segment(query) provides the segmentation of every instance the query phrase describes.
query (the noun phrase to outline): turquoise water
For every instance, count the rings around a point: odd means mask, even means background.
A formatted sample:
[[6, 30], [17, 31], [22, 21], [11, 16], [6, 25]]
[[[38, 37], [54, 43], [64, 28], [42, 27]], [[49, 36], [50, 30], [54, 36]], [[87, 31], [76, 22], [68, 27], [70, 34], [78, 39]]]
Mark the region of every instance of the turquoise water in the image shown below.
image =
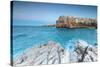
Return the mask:
[[63, 28], [47, 27], [40, 27], [24, 26], [14, 26], [13, 29], [13, 56], [15, 56], [19, 54], [25, 50], [26, 49], [35, 45], [39, 45], [45, 43], [46, 43], [50, 40], [57, 42], [58, 42], [65, 48], [69, 41], [74, 40], [81, 39], [86, 41], [90, 44], [94, 45], [97, 41], [96, 40], [96, 29], [94, 29], [81, 28], [73, 29]]

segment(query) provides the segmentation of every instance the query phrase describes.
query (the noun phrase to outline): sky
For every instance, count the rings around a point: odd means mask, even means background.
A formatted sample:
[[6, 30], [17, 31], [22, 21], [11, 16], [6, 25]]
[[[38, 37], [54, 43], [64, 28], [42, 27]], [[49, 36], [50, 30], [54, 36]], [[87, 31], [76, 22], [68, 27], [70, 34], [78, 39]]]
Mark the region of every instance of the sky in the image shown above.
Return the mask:
[[80, 5], [65, 4], [61, 4], [47, 3], [31, 2], [30, 2], [14, 1], [12, 5], [14, 6], [10, 8], [13, 8], [12, 12], [14, 13], [12, 15], [13, 19], [13, 25], [16, 26], [38, 26], [51, 24], [55, 24], [57, 19], [58, 19], [59, 16], [74, 16], [86, 18], [96, 18], [97, 16], [97, 8], [96, 6]]

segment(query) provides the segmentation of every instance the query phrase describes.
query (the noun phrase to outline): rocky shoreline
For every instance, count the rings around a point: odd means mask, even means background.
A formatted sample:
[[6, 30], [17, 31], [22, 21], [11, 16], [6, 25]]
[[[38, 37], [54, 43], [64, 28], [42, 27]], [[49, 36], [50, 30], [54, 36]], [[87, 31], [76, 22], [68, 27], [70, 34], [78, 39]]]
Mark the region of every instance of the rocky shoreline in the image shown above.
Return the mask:
[[59, 16], [59, 17], [56, 21], [56, 27], [59, 28], [92, 28], [90, 27], [94, 28], [97, 28], [97, 22], [96, 18], [85, 18], [72, 16]]
[[53, 41], [49, 41], [47, 42], [49, 43], [38, 46], [30, 48], [24, 51], [20, 56], [16, 58], [16, 61], [15, 59], [13, 63], [15, 67], [16, 66], [31, 65], [36, 65], [51, 64], [59, 64], [66, 63], [81, 62], [93, 62], [97, 61], [97, 46], [94, 46], [90, 45], [86, 42], [82, 40], [77, 40], [79, 41], [75, 42], [75, 47], [74, 45], [73, 49], [69, 50], [71, 49], [66, 49], [61, 46], [60, 44]]

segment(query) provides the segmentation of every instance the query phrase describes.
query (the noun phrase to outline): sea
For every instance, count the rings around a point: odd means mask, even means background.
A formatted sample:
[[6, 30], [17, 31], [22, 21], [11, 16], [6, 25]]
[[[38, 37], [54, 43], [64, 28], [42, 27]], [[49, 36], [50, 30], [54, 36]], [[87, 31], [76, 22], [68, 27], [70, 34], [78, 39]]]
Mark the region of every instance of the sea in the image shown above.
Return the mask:
[[67, 28], [59, 28], [53, 27], [37, 26], [13, 26], [12, 31], [12, 46], [14, 47], [10, 48], [13, 50], [13, 58], [14, 58], [19, 55], [21, 54], [19, 53], [21, 53], [28, 48], [33, 47], [37, 45], [41, 45], [48, 42], [49, 41], [54, 41], [61, 44], [62, 47], [66, 48], [68, 44], [71, 44], [68, 42], [72, 42], [75, 41], [79, 39], [83, 40], [87, 42], [91, 45], [95, 45], [97, 42], [97, 32], [96, 32], [97, 30], [93, 28], [75, 28], [71, 29]]

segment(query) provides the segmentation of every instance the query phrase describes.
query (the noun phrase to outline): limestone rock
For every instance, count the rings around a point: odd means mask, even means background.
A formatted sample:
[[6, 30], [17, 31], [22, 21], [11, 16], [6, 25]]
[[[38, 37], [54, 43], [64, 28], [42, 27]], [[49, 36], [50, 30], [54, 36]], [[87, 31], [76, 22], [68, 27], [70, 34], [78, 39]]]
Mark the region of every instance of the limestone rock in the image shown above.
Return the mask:
[[53, 41], [50, 41], [47, 43], [39, 46], [39, 45], [28, 49], [24, 51], [21, 55], [14, 60], [14, 66], [20, 66], [27, 65], [25, 66], [30, 65], [36, 65], [51, 64], [58, 64], [65, 63], [80, 62], [93, 62], [97, 61], [97, 49], [96, 45], [94, 46], [93, 46], [82, 40], [79, 40], [75, 42], [73, 46], [72, 44], [73, 47], [68, 49], [69, 48], [65, 49], [60, 45], [60, 44]]
[[47, 44], [38, 46], [37, 47], [33, 47], [28, 49], [14, 61], [14, 66], [18, 66], [29, 65], [33, 65], [48, 64], [58, 64], [65, 63], [66, 62], [65, 58], [66, 58], [65, 54], [66, 55], [64, 50], [60, 45], [59, 43], [56, 43], [52, 41], [49, 41]]
[[95, 46], [90, 45], [86, 42], [82, 40], [80, 40], [76, 42], [74, 49], [75, 50], [71, 52], [70, 55], [70, 60], [71, 58], [70, 62], [93, 62], [97, 61], [97, 47]]

